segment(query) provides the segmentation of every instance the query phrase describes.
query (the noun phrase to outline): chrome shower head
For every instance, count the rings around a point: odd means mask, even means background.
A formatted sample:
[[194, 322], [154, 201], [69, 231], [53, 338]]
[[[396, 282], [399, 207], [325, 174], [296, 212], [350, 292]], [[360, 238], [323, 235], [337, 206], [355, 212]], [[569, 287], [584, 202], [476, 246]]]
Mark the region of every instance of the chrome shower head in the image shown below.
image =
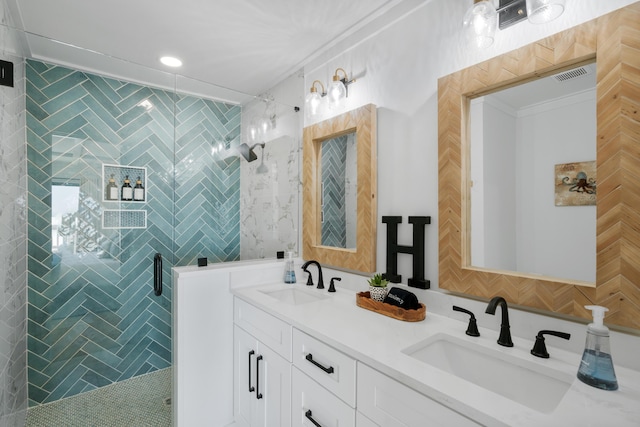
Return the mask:
[[237, 146], [237, 151], [244, 157], [247, 162], [251, 162], [257, 159], [257, 156], [253, 150], [255, 146], [249, 147], [245, 142]]

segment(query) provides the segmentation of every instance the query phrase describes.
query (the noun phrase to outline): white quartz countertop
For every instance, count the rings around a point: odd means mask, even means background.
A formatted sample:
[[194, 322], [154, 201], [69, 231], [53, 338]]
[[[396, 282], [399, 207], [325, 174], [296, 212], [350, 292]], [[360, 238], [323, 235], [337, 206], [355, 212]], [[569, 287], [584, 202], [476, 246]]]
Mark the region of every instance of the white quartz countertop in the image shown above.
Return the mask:
[[[468, 324], [445, 316], [430, 313], [428, 303], [426, 319], [420, 322], [403, 322], [357, 307], [354, 291], [340, 289], [335, 293], [308, 287], [301, 283], [290, 285], [279, 283], [274, 284], [232, 289], [234, 295], [288, 323], [294, 327], [325, 342], [337, 349], [452, 409], [484, 425], [493, 426], [640, 426], [640, 372], [615, 366], [619, 389], [615, 391], [604, 391], [584, 384], [575, 377], [581, 355], [554, 348], [552, 339], [546, 340], [550, 359], [535, 358], [530, 353], [534, 340], [513, 336], [514, 347], [508, 348], [497, 345], [498, 332], [480, 327], [481, 337], [469, 337], [464, 333]], [[574, 379], [569, 389], [555, 409], [549, 413], [542, 413], [413, 358], [401, 350], [441, 333], [523, 359], [527, 361], [567, 373]], [[279, 301], [263, 292], [283, 289], [296, 287], [307, 292], [320, 293], [327, 298], [304, 304], [294, 305]], [[518, 381], [517, 377], [496, 380]], [[500, 321], [499, 310], [496, 314], [496, 322]], [[483, 369], [479, 362], [477, 369]]]

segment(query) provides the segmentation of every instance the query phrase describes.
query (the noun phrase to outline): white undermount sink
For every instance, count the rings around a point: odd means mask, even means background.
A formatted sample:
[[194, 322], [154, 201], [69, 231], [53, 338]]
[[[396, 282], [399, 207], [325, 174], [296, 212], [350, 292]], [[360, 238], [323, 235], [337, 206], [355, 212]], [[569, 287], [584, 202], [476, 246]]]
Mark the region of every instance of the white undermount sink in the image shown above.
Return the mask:
[[574, 380], [574, 375], [543, 366], [530, 360], [508, 354], [498, 349], [494, 350], [447, 334], [437, 334], [425, 340], [402, 350], [402, 352], [420, 361], [430, 365], [540, 412], [549, 413], [555, 410]]
[[270, 291], [266, 290], [260, 291], [263, 293], [284, 303], [294, 305], [304, 304], [321, 300], [326, 298], [326, 296], [319, 293], [315, 293], [297, 288], [285, 288], [287, 289], [282, 289]]

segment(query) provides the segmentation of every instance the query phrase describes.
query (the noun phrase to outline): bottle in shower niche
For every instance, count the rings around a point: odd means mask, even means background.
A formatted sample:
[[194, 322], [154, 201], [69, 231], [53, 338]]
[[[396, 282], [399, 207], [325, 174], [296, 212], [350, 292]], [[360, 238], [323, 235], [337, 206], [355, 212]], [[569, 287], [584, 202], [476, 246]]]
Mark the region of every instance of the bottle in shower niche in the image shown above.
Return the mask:
[[143, 185], [140, 177], [138, 175], [136, 182], [136, 184], [133, 190], [133, 200], [136, 201], [144, 201], [145, 199], [145, 189]]
[[127, 176], [129, 175], [125, 176], [124, 182], [121, 188], [121, 200], [124, 201], [132, 201], [133, 199], [133, 189], [130, 183], [129, 176]]
[[294, 267], [293, 252], [287, 252], [287, 258], [285, 262], [284, 278], [284, 282], [287, 283], [296, 283], [296, 277]]
[[115, 201], [119, 200], [118, 193], [118, 188], [115, 182], [115, 179], [113, 174], [111, 174], [105, 189], [105, 200]]

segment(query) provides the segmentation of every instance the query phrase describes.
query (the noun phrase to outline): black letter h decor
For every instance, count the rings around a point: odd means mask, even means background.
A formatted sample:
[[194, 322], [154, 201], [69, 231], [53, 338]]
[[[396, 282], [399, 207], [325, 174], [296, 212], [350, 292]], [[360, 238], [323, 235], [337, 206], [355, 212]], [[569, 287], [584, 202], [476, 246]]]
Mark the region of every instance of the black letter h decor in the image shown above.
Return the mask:
[[391, 282], [396, 283], [401, 283], [401, 275], [397, 275], [397, 257], [398, 253], [403, 253], [413, 255], [413, 277], [408, 279], [408, 286], [424, 289], [430, 289], [430, 281], [424, 279], [425, 238], [425, 225], [430, 224], [431, 216], [409, 216], [407, 221], [413, 225], [413, 246], [402, 246], [397, 244], [397, 232], [398, 224], [402, 222], [402, 216], [382, 216], [382, 223], [387, 223], [387, 239], [386, 272], [382, 275]]

